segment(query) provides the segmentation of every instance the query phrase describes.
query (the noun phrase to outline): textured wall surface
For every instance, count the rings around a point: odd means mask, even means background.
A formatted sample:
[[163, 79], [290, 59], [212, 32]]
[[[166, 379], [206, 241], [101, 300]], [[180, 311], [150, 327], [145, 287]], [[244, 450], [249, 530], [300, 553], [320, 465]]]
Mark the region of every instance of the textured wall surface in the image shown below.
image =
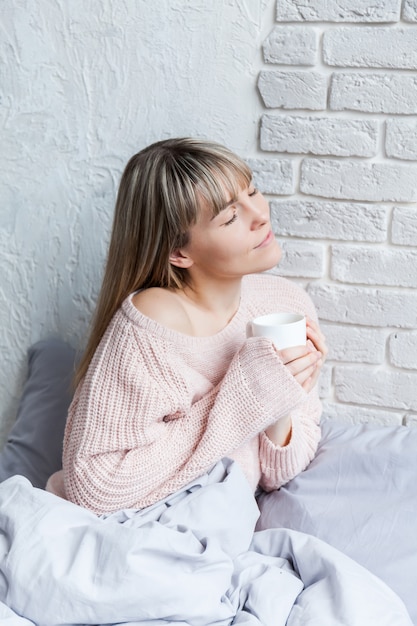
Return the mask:
[[315, 302], [331, 350], [320, 387], [326, 415], [350, 421], [417, 425], [417, 20], [417, 0], [368, 1], [277, 0], [275, 22], [263, 44], [264, 64], [257, 83], [264, 105], [260, 129], [260, 146], [264, 156], [252, 160], [259, 182], [271, 195], [272, 219], [276, 235], [281, 241], [286, 255], [277, 271], [304, 284]]
[[243, 155], [256, 154], [258, 122], [262, 107], [255, 81], [262, 62], [261, 44], [274, 17], [272, 0], [160, 0], [102, 0], [95, 2], [80, 0], [3, 0], [1, 7], [0, 61], [2, 69], [0, 92], [0, 165], [2, 173], [0, 184], [0, 345], [2, 366], [0, 370], [0, 440], [14, 418], [26, 364], [26, 350], [32, 342], [56, 333], [76, 345], [82, 342], [100, 281], [117, 185], [122, 168], [130, 156], [150, 142], [170, 136], [189, 135], [202, 136], [222, 141]]
[[350, 421], [417, 424], [417, 56], [417, 0], [349, 0], [209, 0], [134, 0], [90, 2], [58, 0], [2, 0], [0, 115], [1, 134], [0, 151], [0, 350], [0, 442], [12, 422], [25, 373], [26, 349], [34, 341], [55, 333], [77, 346], [82, 345], [99, 285], [120, 172], [131, 154], [154, 140], [175, 135], [197, 135], [220, 140], [250, 160], [258, 186], [271, 198], [273, 228], [283, 247], [285, 257], [277, 271], [305, 285], [316, 304], [331, 348], [321, 385], [326, 414]]

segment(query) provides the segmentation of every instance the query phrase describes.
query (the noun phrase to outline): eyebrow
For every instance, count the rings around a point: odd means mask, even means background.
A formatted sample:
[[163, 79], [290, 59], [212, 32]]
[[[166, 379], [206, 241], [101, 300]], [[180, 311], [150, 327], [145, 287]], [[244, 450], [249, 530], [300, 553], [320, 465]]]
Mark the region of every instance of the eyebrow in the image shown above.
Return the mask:
[[238, 201], [238, 199], [239, 198], [235, 197], [233, 198], [225, 204], [222, 210], [222, 211], [229, 207], [230, 206]]
[[236, 197], [234, 198], [233, 198], [225, 204], [221, 210], [217, 214], [212, 216], [210, 219], [211, 222], [215, 217], [216, 217], [223, 211], [233, 204], [237, 202], [238, 198]]

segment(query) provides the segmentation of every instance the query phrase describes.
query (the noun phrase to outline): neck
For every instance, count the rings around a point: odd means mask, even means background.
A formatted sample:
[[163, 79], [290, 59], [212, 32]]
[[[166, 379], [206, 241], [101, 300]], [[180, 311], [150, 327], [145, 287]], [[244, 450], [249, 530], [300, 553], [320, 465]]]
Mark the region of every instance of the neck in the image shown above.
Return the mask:
[[241, 291], [241, 277], [236, 279], [221, 281], [217, 280], [213, 281], [204, 280], [204, 285], [194, 283], [186, 286], [177, 292], [178, 296], [188, 305], [188, 308], [193, 309], [201, 314], [209, 316], [217, 320], [219, 327], [225, 326], [235, 314], [239, 306]]

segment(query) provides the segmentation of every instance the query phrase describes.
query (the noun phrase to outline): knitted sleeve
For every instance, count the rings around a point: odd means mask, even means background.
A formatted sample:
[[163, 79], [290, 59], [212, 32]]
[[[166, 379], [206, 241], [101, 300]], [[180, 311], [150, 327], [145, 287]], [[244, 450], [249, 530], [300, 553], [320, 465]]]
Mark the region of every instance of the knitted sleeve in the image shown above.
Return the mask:
[[260, 436], [260, 455], [261, 473], [260, 486], [266, 491], [271, 491], [280, 487], [306, 468], [315, 455], [321, 434], [319, 424], [321, 413], [321, 403], [318, 397], [317, 386], [308, 395], [307, 400], [290, 413], [292, 424], [291, 441], [284, 447], [274, 445], [263, 431]]
[[160, 381], [149, 368], [128, 332], [112, 343], [112, 354], [106, 346], [98, 352], [83, 383], [76, 393], [69, 415], [64, 443], [63, 465], [66, 495], [71, 500], [99, 514], [126, 508], [143, 508], [174, 492], [206, 471], [221, 458], [229, 454], [282, 416], [286, 415], [305, 400], [306, 394], [282, 364], [269, 340], [257, 337], [247, 340], [233, 358], [221, 382], [199, 398], [180, 402], [176, 399], [185, 395], [173, 393], [181, 377]]
[[[260, 436], [260, 447], [259, 451], [261, 471], [260, 486], [267, 491], [275, 489], [286, 483], [299, 473], [304, 470], [314, 457], [316, 452], [321, 435], [321, 430], [319, 424], [322, 411], [322, 406], [319, 398], [317, 384], [314, 389], [306, 396], [303, 402], [290, 412], [292, 426], [291, 441], [284, 447], [274, 445], [263, 431]], [[296, 308], [312, 319], [318, 321], [316, 309], [311, 299], [306, 292], [295, 285], [286, 284], [291, 288]]]

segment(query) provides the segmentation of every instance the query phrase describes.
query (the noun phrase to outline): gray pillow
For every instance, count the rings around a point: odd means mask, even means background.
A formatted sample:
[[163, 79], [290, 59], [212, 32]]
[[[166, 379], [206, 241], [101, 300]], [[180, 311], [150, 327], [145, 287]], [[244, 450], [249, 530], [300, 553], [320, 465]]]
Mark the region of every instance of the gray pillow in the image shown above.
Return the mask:
[[13, 475], [19, 474], [28, 478], [34, 486], [44, 488], [47, 480], [51, 474], [61, 468], [62, 444], [68, 408], [72, 397], [71, 380], [74, 372], [75, 350], [59, 339], [54, 338], [41, 341], [32, 346], [28, 352], [28, 374], [18, 409], [16, 420], [9, 434], [7, 441], [0, 454], [0, 482]]

